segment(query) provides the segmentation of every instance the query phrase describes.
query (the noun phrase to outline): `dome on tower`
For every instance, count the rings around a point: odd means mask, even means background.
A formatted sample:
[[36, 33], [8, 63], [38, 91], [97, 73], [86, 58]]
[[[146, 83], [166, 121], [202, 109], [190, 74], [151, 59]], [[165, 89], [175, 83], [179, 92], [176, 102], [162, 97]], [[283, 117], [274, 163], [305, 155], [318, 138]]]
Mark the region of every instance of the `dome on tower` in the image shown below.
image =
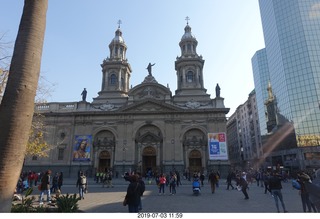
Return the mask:
[[191, 31], [191, 27], [187, 24], [185, 28], [184, 27], [185, 32], [181, 39], [181, 40], [188, 39], [195, 39], [195, 37], [192, 33]]
[[124, 43], [124, 39], [122, 37], [122, 30], [121, 32], [120, 28], [118, 28], [115, 33], [115, 37], [113, 38], [112, 42], [115, 42]]

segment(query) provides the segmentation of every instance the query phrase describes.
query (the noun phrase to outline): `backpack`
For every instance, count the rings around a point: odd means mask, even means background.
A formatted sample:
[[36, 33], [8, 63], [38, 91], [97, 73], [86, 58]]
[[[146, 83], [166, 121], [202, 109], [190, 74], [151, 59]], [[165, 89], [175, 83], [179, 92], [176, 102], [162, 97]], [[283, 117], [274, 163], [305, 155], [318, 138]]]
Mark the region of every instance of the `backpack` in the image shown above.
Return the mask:
[[87, 181], [86, 177], [85, 176], [81, 176], [80, 183], [80, 184], [85, 185]]
[[292, 187], [298, 190], [301, 190], [301, 187], [300, 183], [296, 180], [292, 180]]

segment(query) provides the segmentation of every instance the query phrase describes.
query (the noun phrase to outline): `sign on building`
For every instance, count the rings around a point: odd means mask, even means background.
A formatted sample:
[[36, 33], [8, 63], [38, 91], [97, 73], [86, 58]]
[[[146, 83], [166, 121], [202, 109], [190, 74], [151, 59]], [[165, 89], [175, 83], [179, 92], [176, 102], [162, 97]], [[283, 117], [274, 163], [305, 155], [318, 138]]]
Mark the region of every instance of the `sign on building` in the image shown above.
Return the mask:
[[92, 145], [92, 136], [90, 135], [79, 135], [75, 136], [74, 148], [73, 155], [73, 161], [90, 161], [90, 153]]
[[222, 132], [218, 133], [208, 133], [208, 144], [209, 156], [209, 160], [228, 160], [227, 146], [226, 141], [226, 133]]

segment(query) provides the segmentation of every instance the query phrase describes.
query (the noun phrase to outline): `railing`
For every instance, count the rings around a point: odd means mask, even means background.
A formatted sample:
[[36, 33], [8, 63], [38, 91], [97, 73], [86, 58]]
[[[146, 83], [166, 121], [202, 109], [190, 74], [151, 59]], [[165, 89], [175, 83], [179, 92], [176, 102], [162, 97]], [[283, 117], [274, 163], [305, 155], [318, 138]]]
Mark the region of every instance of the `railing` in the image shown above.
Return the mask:
[[46, 103], [36, 104], [35, 107], [35, 112], [42, 112], [49, 111], [53, 112], [64, 111], [73, 111], [78, 109], [78, 103], [76, 102], [68, 102], [66, 103]]

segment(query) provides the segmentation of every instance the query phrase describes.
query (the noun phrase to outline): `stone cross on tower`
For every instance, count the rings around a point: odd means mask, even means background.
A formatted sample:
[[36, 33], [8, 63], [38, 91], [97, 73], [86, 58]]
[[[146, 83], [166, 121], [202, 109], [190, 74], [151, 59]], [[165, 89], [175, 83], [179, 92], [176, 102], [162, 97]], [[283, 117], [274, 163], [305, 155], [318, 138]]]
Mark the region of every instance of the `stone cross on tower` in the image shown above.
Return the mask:
[[187, 25], [188, 25], [188, 21], [191, 19], [187, 16], [185, 19], [187, 21]]
[[117, 23], [118, 24], [118, 28], [120, 28], [120, 26], [122, 23], [123, 22], [119, 19]]

